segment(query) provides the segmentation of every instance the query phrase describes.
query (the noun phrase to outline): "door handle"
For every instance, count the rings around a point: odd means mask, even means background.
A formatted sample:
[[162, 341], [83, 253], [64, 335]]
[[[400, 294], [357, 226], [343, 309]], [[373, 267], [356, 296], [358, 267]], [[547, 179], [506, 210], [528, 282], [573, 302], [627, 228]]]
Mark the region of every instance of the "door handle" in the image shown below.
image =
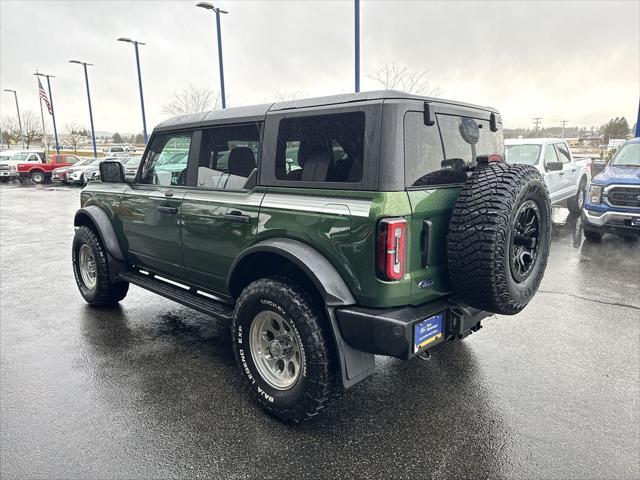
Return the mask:
[[173, 197], [174, 194], [173, 191], [166, 191], [164, 194], [165, 197]]
[[178, 210], [176, 207], [162, 206], [158, 206], [157, 209], [159, 211], [162, 213], [173, 214], [177, 214]]
[[563, 176], [564, 174], [564, 172], [559, 172], [559, 176]]
[[576, 170], [576, 168], [574, 168], [570, 171], [575, 172]]
[[233, 210], [225, 212], [224, 216], [224, 220], [231, 223], [250, 223], [250, 216], [243, 214], [237, 210]]

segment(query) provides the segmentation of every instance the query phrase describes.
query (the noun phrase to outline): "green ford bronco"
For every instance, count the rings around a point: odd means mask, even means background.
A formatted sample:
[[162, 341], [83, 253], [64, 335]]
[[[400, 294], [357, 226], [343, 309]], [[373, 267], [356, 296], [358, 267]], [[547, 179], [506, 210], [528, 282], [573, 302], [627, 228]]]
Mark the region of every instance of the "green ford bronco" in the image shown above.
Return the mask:
[[550, 202], [543, 178], [533, 166], [505, 164], [501, 117], [496, 110], [445, 100], [420, 97], [393, 91], [384, 91], [301, 100], [188, 115], [169, 120], [155, 127], [134, 180], [126, 181], [120, 162], [106, 161], [100, 165], [101, 182], [88, 185], [81, 193], [81, 208], [76, 214], [72, 257], [76, 283], [86, 302], [99, 308], [124, 300], [131, 283], [230, 323], [234, 351], [240, 370], [259, 405], [282, 420], [296, 422], [312, 417], [346, 390], [374, 372], [376, 354], [411, 360], [448, 340], [461, 339], [480, 328], [481, 320], [492, 314], [516, 314], [526, 306], [538, 288], [546, 268], [550, 239]]

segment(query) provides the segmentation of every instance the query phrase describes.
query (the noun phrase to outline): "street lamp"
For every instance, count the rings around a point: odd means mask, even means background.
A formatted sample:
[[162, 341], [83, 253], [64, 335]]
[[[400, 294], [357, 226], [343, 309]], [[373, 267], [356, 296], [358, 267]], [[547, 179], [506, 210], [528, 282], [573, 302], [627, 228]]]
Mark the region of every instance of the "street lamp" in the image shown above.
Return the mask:
[[24, 138], [22, 128], [20, 113], [18, 102], [17, 91], [12, 89], [4, 89], [4, 91], [8, 92], [12, 92], [14, 95], [16, 107], [19, 126], [20, 133], [20, 137], [22, 141], [22, 145], [24, 149]]
[[147, 132], [145, 111], [143, 94], [143, 90], [141, 78], [141, 73], [139, 57], [138, 45], [145, 45], [145, 43], [136, 41], [128, 38], [121, 37], [116, 40], [122, 42], [130, 43], [134, 45], [136, 61], [138, 78], [140, 98], [142, 114], [143, 128], [143, 133], [144, 143], [147, 144]]
[[86, 85], [88, 104], [89, 110], [92, 139], [93, 146], [94, 156], [97, 157], [97, 152], [94, 126], [90, 93], [88, 77], [87, 66], [92, 66], [92, 64], [84, 62], [77, 60], [69, 60], [69, 63], [72, 63], [82, 65], [84, 68], [85, 79]]
[[218, 48], [219, 66], [220, 78], [221, 100], [222, 109], [226, 109], [225, 92], [224, 82], [223, 59], [222, 50], [221, 35], [220, 18], [220, 14], [227, 14], [228, 12], [215, 7], [214, 5], [208, 2], [198, 2], [195, 6], [210, 10], [215, 11], [216, 17], [217, 34]]
[[55, 112], [53, 104], [52, 93], [50, 83], [50, 78], [55, 78], [55, 76], [41, 73], [40, 74], [37, 70], [34, 76], [41, 77], [45, 77], [47, 80], [47, 82], [49, 97], [50, 108], [52, 117], [54, 131], [54, 135], [56, 146], [56, 150], [57, 154], [60, 154], [60, 148], [58, 140], [56, 121], [55, 116]]

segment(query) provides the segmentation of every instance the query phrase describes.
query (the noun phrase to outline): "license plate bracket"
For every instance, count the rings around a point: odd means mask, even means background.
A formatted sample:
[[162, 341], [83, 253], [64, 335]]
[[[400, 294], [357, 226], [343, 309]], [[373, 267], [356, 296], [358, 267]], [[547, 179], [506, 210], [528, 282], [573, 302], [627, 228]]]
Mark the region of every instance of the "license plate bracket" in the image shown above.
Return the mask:
[[414, 325], [414, 353], [426, 347], [430, 347], [444, 340], [445, 312], [441, 312]]

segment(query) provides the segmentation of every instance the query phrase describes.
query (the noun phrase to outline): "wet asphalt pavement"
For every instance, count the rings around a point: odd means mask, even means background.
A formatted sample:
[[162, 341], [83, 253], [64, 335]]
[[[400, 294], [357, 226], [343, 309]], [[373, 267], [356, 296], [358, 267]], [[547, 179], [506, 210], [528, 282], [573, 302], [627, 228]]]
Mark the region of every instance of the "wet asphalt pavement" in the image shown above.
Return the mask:
[[640, 246], [607, 235], [601, 245], [583, 244], [579, 223], [562, 208], [554, 211], [552, 252], [543, 285], [532, 303], [518, 316], [486, 319], [483, 329], [462, 341], [441, 346], [429, 361], [378, 358], [376, 374], [349, 391], [341, 401], [310, 423], [290, 427], [264, 415], [245, 391], [232, 354], [229, 326], [133, 286], [119, 308], [99, 311], [86, 305], [76, 290], [71, 267], [72, 218], [79, 205], [79, 187], [0, 185], [0, 304], [0, 476], [4, 478], [129, 478], [133, 477], [304, 478], [640, 478]]

